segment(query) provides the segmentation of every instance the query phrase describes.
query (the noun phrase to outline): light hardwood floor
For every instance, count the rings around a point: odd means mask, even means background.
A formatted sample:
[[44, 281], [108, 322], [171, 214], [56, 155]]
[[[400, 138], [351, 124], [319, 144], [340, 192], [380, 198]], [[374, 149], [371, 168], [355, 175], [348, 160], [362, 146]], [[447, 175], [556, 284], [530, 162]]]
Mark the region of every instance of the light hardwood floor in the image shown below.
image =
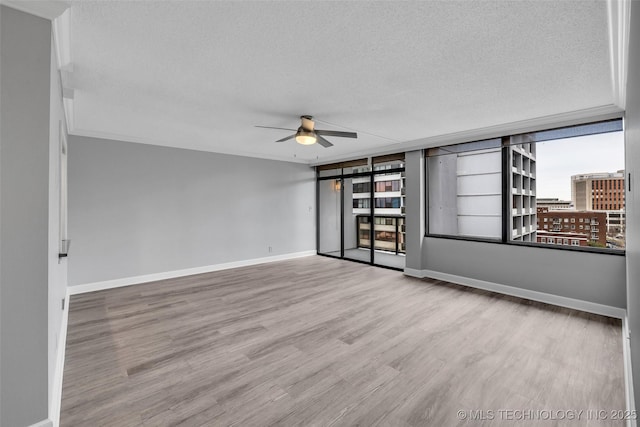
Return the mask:
[[[585, 410], [579, 421], [546, 422], [542, 425], [622, 425], [608, 420], [587, 420], [586, 410], [625, 409], [620, 321], [441, 282], [408, 278], [400, 272], [316, 256], [73, 296], [70, 305], [61, 417], [61, 426], [229, 426], [299, 425], [304, 426], [393, 426], [514, 425], [504, 410]], [[460, 420], [459, 410], [475, 412], [483, 421]], [[530, 421], [521, 425], [538, 425]]]

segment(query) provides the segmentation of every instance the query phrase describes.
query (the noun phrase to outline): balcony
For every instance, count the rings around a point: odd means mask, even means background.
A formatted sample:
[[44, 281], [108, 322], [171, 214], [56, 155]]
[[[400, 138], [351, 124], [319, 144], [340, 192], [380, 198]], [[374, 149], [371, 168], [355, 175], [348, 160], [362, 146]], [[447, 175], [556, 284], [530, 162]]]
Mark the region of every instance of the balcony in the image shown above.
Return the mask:
[[[374, 249], [387, 252], [395, 253], [396, 255], [405, 253], [405, 217], [398, 215], [374, 215], [373, 219], [374, 221], [373, 233], [374, 241]], [[369, 215], [356, 215], [356, 232], [358, 248], [371, 248], [371, 228]]]

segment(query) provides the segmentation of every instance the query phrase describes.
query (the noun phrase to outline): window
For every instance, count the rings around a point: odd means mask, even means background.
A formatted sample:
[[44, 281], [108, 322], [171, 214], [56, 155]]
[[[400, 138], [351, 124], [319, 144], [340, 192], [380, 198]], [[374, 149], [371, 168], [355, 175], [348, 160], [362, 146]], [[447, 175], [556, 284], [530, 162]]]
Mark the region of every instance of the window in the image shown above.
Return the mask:
[[[503, 242], [523, 242], [585, 246], [582, 239], [588, 239], [598, 220], [592, 215], [583, 219], [583, 213], [614, 210], [624, 203], [624, 191], [617, 191], [618, 185], [624, 186], [624, 138], [621, 119], [609, 120], [428, 149], [426, 153], [427, 206], [428, 214], [427, 234], [487, 239]], [[613, 227], [611, 219], [607, 223], [607, 248], [624, 249], [624, 225]], [[560, 234], [552, 238], [539, 236], [542, 231]], [[590, 224], [591, 230], [585, 226], [576, 227], [576, 223]], [[541, 197], [550, 201], [538, 206]], [[584, 236], [574, 239], [565, 233]], [[617, 234], [620, 240], [614, 242]]]
[[353, 208], [356, 209], [366, 209], [370, 208], [370, 199], [366, 198], [362, 199], [353, 199]]
[[388, 197], [384, 198], [376, 198], [375, 201], [375, 207], [378, 208], [394, 208], [396, 209], [401, 207], [400, 204], [400, 197]]
[[370, 182], [362, 182], [358, 183], [354, 183], [353, 186], [353, 193], [370, 193]]
[[378, 192], [383, 192], [400, 191], [400, 182], [399, 180], [395, 180], [393, 181], [380, 181], [375, 183], [375, 191]]
[[[538, 212], [539, 217], [549, 217], [548, 221], [553, 222], [553, 231], [580, 235], [585, 239], [592, 238], [591, 233], [597, 223], [603, 224], [605, 220], [597, 218], [594, 214], [599, 211], [603, 212], [616, 206], [612, 203], [616, 197], [624, 195], [614, 190], [614, 182], [624, 180], [624, 136], [622, 130], [622, 120], [613, 120], [531, 133], [503, 138], [503, 142], [509, 141], [508, 152], [510, 156], [520, 156], [519, 147], [532, 147], [532, 155], [523, 157], [523, 163], [528, 156], [529, 167], [535, 166], [535, 177], [522, 173], [523, 178], [529, 178], [529, 190], [533, 197], [534, 207], [538, 197], [550, 198], [568, 202], [569, 206], [560, 212], [552, 207], [546, 212]], [[525, 229], [508, 237], [513, 241], [537, 241], [527, 235], [536, 236], [536, 230]], [[612, 249], [624, 249], [624, 236], [614, 244], [615, 236], [614, 227], [609, 227], [613, 230], [608, 234], [607, 241]], [[556, 242], [561, 241], [563, 245], [580, 246], [580, 239], [562, 236], [554, 238]], [[590, 224], [590, 228], [576, 227], [576, 223]], [[584, 219], [578, 212], [593, 213]], [[513, 194], [514, 184], [505, 187], [511, 189]], [[509, 173], [513, 179], [514, 171], [510, 169]], [[571, 240], [578, 240], [578, 245], [574, 244]], [[599, 248], [604, 246], [601, 239]], [[595, 194], [591, 194], [592, 186]]]
[[574, 246], [580, 246], [579, 240], [573, 239], [571, 241], [571, 245]]
[[[426, 150], [427, 151], [428, 207], [428, 232], [431, 234], [476, 237], [499, 240], [502, 236], [502, 165], [501, 138]], [[514, 211], [524, 209], [522, 194], [513, 195], [517, 200], [513, 207]], [[522, 223], [514, 224], [514, 227], [523, 227]]]

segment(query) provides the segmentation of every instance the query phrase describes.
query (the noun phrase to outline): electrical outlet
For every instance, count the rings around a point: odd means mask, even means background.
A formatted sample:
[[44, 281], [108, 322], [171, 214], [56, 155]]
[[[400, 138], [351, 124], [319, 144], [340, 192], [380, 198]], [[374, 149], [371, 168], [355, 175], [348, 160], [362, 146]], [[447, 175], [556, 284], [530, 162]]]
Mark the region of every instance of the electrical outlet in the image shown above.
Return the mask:
[[272, 253], [272, 248], [270, 245], [268, 248], [268, 252], [271, 253]]

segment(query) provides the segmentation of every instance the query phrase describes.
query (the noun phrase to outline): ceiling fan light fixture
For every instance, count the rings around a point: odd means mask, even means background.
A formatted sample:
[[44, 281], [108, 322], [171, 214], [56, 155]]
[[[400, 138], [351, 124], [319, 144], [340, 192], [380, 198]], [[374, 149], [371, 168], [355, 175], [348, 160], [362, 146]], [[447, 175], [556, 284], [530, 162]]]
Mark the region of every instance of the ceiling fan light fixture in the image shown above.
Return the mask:
[[299, 129], [296, 134], [295, 138], [296, 142], [302, 145], [311, 145], [315, 143], [316, 143], [317, 139], [316, 133], [312, 131], [308, 131], [301, 129]]

